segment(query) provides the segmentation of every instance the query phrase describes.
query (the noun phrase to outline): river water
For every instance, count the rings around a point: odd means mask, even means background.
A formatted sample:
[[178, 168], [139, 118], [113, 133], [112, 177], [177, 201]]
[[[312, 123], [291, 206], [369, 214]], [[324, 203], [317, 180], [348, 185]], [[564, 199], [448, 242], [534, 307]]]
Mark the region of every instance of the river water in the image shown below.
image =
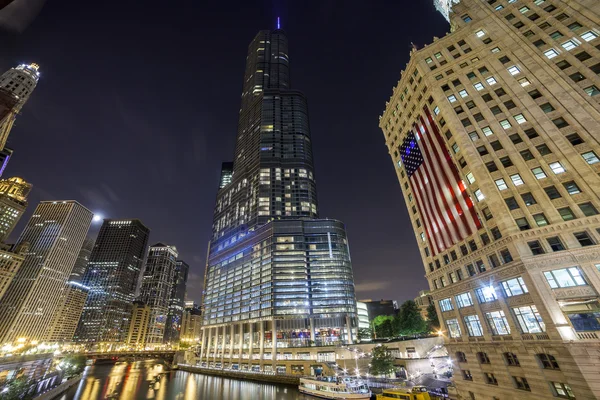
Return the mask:
[[296, 388], [292, 386], [244, 381], [191, 373], [183, 371], [166, 371], [161, 364], [151, 361], [138, 361], [140, 362], [121, 363], [114, 365], [98, 365], [87, 367], [83, 380], [57, 399], [64, 400], [97, 400], [112, 399], [125, 400], [144, 399], [167, 400], [280, 400], [316, 400], [312, 397], [300, 394]]

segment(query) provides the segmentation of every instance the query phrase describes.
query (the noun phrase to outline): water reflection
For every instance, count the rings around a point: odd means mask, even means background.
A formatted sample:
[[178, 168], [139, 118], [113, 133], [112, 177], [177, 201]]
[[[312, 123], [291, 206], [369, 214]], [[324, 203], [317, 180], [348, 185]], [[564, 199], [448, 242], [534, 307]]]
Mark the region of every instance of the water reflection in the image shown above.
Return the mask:
[[260, 400], [264, 399], [275, 400], [308, 400], [313, 398], [299, 394], [295, 387], [281, 385], [257, 383], [189, 373], [182, 371], [166, 371], [164, 366], [153, 361], [141, 361], [129, 363], [121, 363], [114, 365], [99, 365], [86, 368], [85, 375], [80, 384], [72, 388], [62, 396], [59, 400], [98, 400], [113, 399], [126, 400], [139, 399], [172, 400], [222, 399], [227, 400]]

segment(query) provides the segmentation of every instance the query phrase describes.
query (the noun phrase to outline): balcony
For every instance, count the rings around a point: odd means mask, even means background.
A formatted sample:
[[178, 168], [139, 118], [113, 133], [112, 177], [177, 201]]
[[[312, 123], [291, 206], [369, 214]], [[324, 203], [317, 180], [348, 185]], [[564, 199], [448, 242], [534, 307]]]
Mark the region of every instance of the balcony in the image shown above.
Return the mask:
[[577, 332], [577, 335], [580, 340], [596, 340], [600, 339], [600, 331], [592, 331], [590, 332]]
[[541, 333], [537, 334], [522, 334], [521, 336], [522, 340], [546, 340], [550, 340], [550, 337], [545, 333]]

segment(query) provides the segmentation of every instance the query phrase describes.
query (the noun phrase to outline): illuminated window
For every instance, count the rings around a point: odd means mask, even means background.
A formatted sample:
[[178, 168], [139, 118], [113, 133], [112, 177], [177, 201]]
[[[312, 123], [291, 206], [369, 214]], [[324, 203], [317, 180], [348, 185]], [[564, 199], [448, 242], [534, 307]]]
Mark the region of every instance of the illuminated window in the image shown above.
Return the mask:
[[485, 136], [489, 136], [493, 134], [493, 132], [489, 126], [487, 126], [482, 128], [482, 132], [483, 132]]
[[448, 95], [448, 99], [450, 103], [452, 103], [456, 101], [457, 100], [455, 96], [454, 95], [450, 95], [449, 97]]
[[598, 36], [599, 35], [592, 31], [588, 31], [581, 35], [581, 38], [587, 42], [591, 41], [597, 38]]
[[569, 40], [563, 43], [562, 46], [565, 50], [569, 51], [580, 45], [576, 42], [576, 41], [572, 39], [573, 40]]
[[566, 171], [560, 162], [552, 162], [554, 163], [550, 163], [549, 166], [555, 175], [557, 175], [566, 172]]
[[514, 116], [514, 119], [518, 122], [516, 123], [522, 124], [528, 121], [526, 119], [522, 114], [518, 114]]
[[437, 116], [440, 112], [439, 107], [436, 106], [433, 111], [435, 112], [433, 113]]
[[568, 268], [560, 269], [549, 271], [544, 272], [544, 275], [550, 287], [554, 289], [559, 288], [588, 285], [583, 277], [579, 268], [575, 267]]
[[480, 30], [476, 32], [476, 36], [479, 38], [483, 37], [484, 35], [485, 37], [485, 32], [482, 30]]
[[592, 86], [585, 88], [584, 91], [590, 96], [595, 96], [599, 94], [600, 94], [600, 91], [596, 86], [592, 85]]
[[461, 90], [460, 92], [459, 90], [459, 95], [464, 98], [465, 97], [469, 96], [468, 95], [467, 91], [465, 90]]
[[486, 78], [486, 82], [490, 85], [493, 85], [497, 83], [497, 82], [493, 76]]
[[487, 286], [485, 287], [476, 289], [475, 292], [477, 296], [479, 304], [480, 303], [485, 303], [497, 300], [497, 296], [495, 290], [493, 286]]
[[505, 119], [505, 120], [500, 121], [501, 126], [506, 130], [507, 129], [511, 128], [512, 125], [511, 125], [509, 121]]
[[446, 298], [446, 299], [439, 300], [439, 304], [440, 308], [443, 312], [446, 311], [450, 311], [454, 309], [450, 298]]
[[545, 50], [544, 55], [549, 59], [551, 59], [556, 57], [557, 55], [558, 57], [558, 52], [554, 49], [550, 49], [546, 51]]
[[546, 178], [547, 176], [541, 167], [536, 167], [531, 170], [534, 175], [538, 180]]
[[491, 51], [492, 53], [496, 53], [501, 51], [502, 50], [498, 47], [494, 47]]
[[575, 399], [575, 396], [571, 388], [568, 384], [556, 382], [551, 382], [558, 398], [559, 397], [570, 399]]
[[466, 177], [469, 183], [472, 184], [476, 181], [472, 173], [473, 172], [470, 172], [466, 174]]
[[519, 323], [522, 333], [540, 333], [545, 332], [545, 325], [535, 305], [530, 306], [517, 307], [512, 309]]
[[581, 154], [583, 158], [587, 163], [591, 165], [596, 163], [600, 162], [600, 160], [596, 154], [595, 152], [591, 151], [589, 152], [588, 152]]
[[504, 179], [497, 179], [499, 180], [495, 180], [495, 182], [497, 186], [500, 191], [508, 189], [508, 187], [505, 182]]
[[515, 175], [511, 175], [510, 177], [514, 185], [517, 186], [523, 185], [524, 183], [520, 175], [521, 174], [513, 174]]
[[478, 201], [481, 201], [485, 199], [485, 197], [479, 188], [474, 193]]
[[503, 282], [501, 283], [506, 297], [510, 297], [523, 294], [528, 292], [527, 288], [522, 277], [517, 277]]
[[465, 326], [466, 324], [468, 330], [469, 336], [474, 337], [479, 337], [483, 336], [483, 334], [481, 324], [477, 315], [471, 315], [469, 316], [465, 316], [464, 318]]
[[459, 324], [457, 319], [448, 319], [450, 320], [446, 320], [446, 324], [450, 338], [456, 338], [461, 336], [461, 332]]
[[485, 314], [486, 318], [491, 330], [493, 335], [510, 335], [510, 328], [506, 317], [503, 311], [495, 311], [493, 312], [489, 312]]
[[512, 66], [508, 68], [508, 72], [512, 75], [515, 75], [520, 73], [520, 69], [516, 66]]
[[518, 80], [518, 83], [523, 87], [529, 86], [530, 85], [530, 81], [526, 78], [521, 78], [523, 79]]
[[469, 292], [465, 292], [456, 296], [455, 297], [458, 308], [462, 308], [474, 305], [471, 296]]
[[523, 7], [522, 7], [518, 10], [522, 13], [525, 13], [531, 10], [527, 7], [525, 6]]

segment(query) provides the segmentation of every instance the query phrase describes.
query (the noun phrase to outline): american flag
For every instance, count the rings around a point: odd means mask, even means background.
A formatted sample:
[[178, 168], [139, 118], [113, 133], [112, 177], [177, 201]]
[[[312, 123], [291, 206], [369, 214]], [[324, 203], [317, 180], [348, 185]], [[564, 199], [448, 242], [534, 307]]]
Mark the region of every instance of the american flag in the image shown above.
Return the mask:
[[401, 159], [407, 174], [414, 197], [424, 224], [425, 230], [433, 255], [440, 253], [473, 234], [481, 227], [481, 223], [474, 209], [473, 203], [466, 191], [465, 185], [459, 175], [458, 169], [453, 162], [438, 128], [428, 108], [424, 107], [423, 113], [400, 147]]

